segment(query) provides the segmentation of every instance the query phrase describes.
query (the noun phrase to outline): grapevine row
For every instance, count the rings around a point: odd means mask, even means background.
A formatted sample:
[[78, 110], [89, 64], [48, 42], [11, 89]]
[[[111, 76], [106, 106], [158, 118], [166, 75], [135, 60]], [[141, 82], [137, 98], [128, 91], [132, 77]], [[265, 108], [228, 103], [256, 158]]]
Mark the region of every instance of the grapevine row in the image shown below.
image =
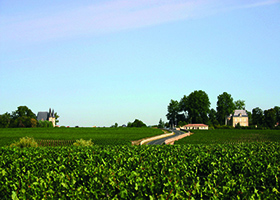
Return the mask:
[[13, 195], [21, 199], [56, 199], [60, 198], [65, 199], [211, 199], [275, 199], [280, 198], [279, 187], [280, 167], [280, 144], [275, 142], [267, 143], [250, 143], [228, 144], [202, 145], [146, 146], [96, 146], [83, 148], [79, 147], [53, 147], [29, 148], [21, 149], [4, 147], [0, 149], [0, 196], [4, 199], [10, 199]]

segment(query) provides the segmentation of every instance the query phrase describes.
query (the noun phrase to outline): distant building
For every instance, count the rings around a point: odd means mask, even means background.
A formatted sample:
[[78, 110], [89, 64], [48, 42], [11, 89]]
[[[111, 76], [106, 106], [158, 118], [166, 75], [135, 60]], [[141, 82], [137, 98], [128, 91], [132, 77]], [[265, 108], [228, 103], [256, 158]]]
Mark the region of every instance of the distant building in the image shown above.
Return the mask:
[[54, 111], [53, 109], [51, 113], [51, 109], [50, 107], [49, 112], [38, 112], [37, 117], [37, 121], [41, 120], [42, 121], [51, 121], [53, 125], [54, 128], [55, 126], [55, 118]]
[[233, 114], [231, 114], [228, 118], [228, 124], [234, 127], [239, 123], [241, 127], [242, 126], [247, 126], [249, 125], [249, 121], [247, 112], [244, 110], [235, 110]]
[[202, 124], [187, 124], [189, 125], [184, 125], [184, 126], [180, 128], [184, 129], [188, 129], [186, 130], [191, 129], [195, 129], [204, 130], [208, 130], [208, 125]]

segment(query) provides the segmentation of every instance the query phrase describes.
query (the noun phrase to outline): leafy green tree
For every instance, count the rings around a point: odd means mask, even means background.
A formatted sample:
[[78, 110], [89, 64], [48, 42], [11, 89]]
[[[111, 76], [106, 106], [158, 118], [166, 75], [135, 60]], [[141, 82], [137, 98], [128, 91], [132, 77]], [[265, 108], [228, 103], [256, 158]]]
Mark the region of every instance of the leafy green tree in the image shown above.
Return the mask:
[[210, 103], [208, 95], [204, 91], [200, 90], [199, 91], [195, 91], [189, 94], [189, 95], [187, 98], [186, 105], [187, 107], [183, 109], [186, 109], [188, 113], [188, 117], [192, 124], [193, 123], [202, 123], [207, 124], [208, 122], [208, 114], [210, 110]]
[[165, 125], [162, 119], [160, 118], [158, 126], [158, 128], [164, 128]]
[[12, 118], [11, 114], [10, 114], [7, 112], [1, 115], [0, 116], [0, 128], [6, 128], [10, 127], [10, 125]]
[[236, 100], [238, 101], [234, 101], [235, 108], [233, 109], [238, 110], [245, 110], [245, 101], [243, 100]]
[[182, 122], [185, 124], [187, 124], [187, 120], [188, 121], [184, 113], [178, 113], [176, 117], [176, 121], [179, 122], [181, 121]]
[[248, 120], [249, 126], [253, 124], [252, 117], [252, 113], [251, 112], [246, 110], [246, 112], [248, 116]]
[[273, 109], [268, 109], [270, 110], [265, 110], [264, 113], [264, 120], [266, 127], [270, 128], [271, 129], [275, 128], [276, 122], [276, 117], [275, 110]]
[[178, 126], [181, 127], [187, 124], [185, 123], [187, 122], [182, 121], [179, 121]]
[[259, 127], [263, 126], [264, 124], [264, 117], [262, 109], [261, 109], [258, 107], [257, 107], [253, 109], [252, 112], [252, 122], [253, 124], [258, 126]]
[[233, 104], [233, 99], [229, 93], [225, 92], [224, 93], [218, 96], [217, 107], [217, 118], [220, 124], [222, 125], [226, 125], [226, 121], [227, 117], [228, 116], [233, 113], [235, 106], [234, 102]]
[[58, 117], [59, 118], [60, 117], [57, 113], [57, 112], [54, 113], [55, 119], [55, 124], [56, 126], [58, 122], [59, 123]]
[[31, 127], [32, 125], [31, 120], [32, 119], [36, 120], [36, 115], [26, 106], [19, 106], [16, 111], [12, 112], [13, 123], [12, 121], [11, 126], [12, 127]]
[[180, 100], [179, 105], [179, 110], [180, 112], [184, 112], [186, 116], [188, 110], [189, 104], [188, 106], [189, 103], [188, 96], [184, 95], [182, 99]]
[[280, 107], [279, 106], [275, 106], [274, 108], [276, 116], [276, 122], [280, 123]]
[[176, 127], [176, 118], [178, 114], [179, 110], [179, 105], [178, 101], [174, 100], [171, 99], [170, 105], [169, 103], [167, 110], [168, 108], [167, 119], [169, 120], [170, 124], [172, 127], [172, 129], [175, 125]]
[[127, 127], [132, 127], [132, 122], [128, 122], [127, 125]]
[[13, 117], [16, 118], [26, 116], [26, 117], [35, 118], [36, 120], [36, 115], [26, 106], [19, 106], [16, 111], [13, 112]]
[[218, 125], [219, 123], [216, 116], [217, 116], [217, 114], [216, 110], [212, 108], [209, 112], [208, 118], [209, 116], [209, 122], [213, 125]]
[[135, 120], [131, 125], [131, 127], [146, 127], [146, 124], [141, 121], [142, 120], [135, 119]]
[[32, 119], [36, 120], [35, 118], [31, 118], [27, 116], [23, 116], [16, 118], [14, 122], [15, 127], [22, 127], [20, 128], [28, 127], [32, 127], [31, 121]]
[[189, 96], [184, 95], [184, 97], [180, 100], [179, 107], [179, 111], [184, 112], [187, 114], [187, 119], [186, 121], [193, 123], [208, 123], [208, 115], [209, 111], [210, 103], [208, 96], [204, 91], [200, 90], [199, 91], [195, 91], [189, 94]]
[[118, 123], [115, 123], [114, 127], [117, 128], [118, 127]]

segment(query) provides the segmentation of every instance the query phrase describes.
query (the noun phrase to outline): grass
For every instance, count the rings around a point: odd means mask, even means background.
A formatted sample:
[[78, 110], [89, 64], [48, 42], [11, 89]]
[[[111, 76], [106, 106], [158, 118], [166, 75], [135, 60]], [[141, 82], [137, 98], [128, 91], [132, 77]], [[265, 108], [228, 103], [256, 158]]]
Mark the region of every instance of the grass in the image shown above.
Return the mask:
[[73, 140], [82, 139], [87, 140], [91, 139], [94, 144], [101, 145], [120, 145], [124, 144], [128, 145], [131, 144], [131, 141], [153, 136], [163, 134], [162, 130], [150, 128], [0, 128], [0, 146], [4, 146], [9, 145], [23, 137], [31, 137], [38, 141], [39, 140]]
[[215, 130], [192, 130], [193, 134], [190, 136], [182, 139], [175, 142], [175, 144], [221, 144], [226, 143], [255, 142], [279, 142], [280, 140], [280, 130], [261, 130], [229, 129], [217, 129]]

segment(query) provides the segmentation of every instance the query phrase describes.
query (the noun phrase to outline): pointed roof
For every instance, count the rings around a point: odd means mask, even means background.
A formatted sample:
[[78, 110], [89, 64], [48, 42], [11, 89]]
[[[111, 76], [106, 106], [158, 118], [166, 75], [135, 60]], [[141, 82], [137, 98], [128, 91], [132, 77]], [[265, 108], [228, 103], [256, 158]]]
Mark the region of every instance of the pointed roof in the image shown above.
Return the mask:
[[38, 112], [37, 117], [38, 122], [39, 120], [46, 121], [44, 120], [49, 120], [50, 117], [55, 118], [54, 112], [54, 108], [51, 112], [51, 108], [49, 108], [49, 112]]
[[246, 111], [244, 110], [235, 110], [233, 116], [233, 117], [237, 117], [241, 116], [244, 117], [248, 117], [248, 115]]
[[42, 120], [43, 121], [48, 120], [48, 112], [38, 112], [37, 117], [37, 121]]

